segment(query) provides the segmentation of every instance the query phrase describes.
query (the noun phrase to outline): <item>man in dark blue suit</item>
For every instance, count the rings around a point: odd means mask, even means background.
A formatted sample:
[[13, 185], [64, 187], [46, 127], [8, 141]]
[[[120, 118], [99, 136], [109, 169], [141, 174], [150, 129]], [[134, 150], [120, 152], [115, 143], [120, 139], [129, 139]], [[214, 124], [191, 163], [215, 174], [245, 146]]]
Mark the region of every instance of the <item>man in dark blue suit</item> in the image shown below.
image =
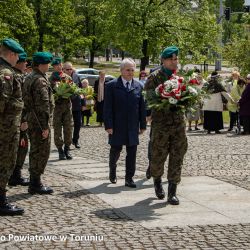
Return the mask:
[[116, 173], [117, 162], [123, 145], [126, 145], [126, 165], [125, 186], [136, 188], [136, 185], [133, 180], [133, 177], [135, 173], [136, 165], [136, 156], [137, 146], [139, 143], [139, 134], [142, 134], [146, 128], [146, 113], [145, 106], [142, 94], [142, 88], [141, 84], [133, 79], [134, 73], [136, 67], [135, 62], [131, 59], [124, 59], [120, 65], [121, 76], [114, 80], [106, 84], [105, 88], [104, 109], [104, 121], [105, 129], [109, 135], [109, 144], [111, 145], [109, 159], [109, 167], [110, 169], [109, 178], [112, 184], [117, 182]]

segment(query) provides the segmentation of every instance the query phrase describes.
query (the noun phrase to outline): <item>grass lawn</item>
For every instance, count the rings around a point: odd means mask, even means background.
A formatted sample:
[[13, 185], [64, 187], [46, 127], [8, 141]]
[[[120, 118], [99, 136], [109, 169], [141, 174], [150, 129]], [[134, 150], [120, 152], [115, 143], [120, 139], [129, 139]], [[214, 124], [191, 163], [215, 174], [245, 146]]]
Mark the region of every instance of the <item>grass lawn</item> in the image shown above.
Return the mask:
[[98, 125], [99, 125], [96, 121], [96, 112], [93, 112], [92, 116], [90, 118], [90, 125], [95, 125], [93, 126]]
[[[94, 112], [90, 118], [90, 124], [93, 126], [99, 125], [96, 121], [96, 112]], [[229, 124], [229, 113], [228, 111], [224, 111], [223, 114], [223, 120], [224, 124]]]
[[229, 119], [230, 121], [229, 116], [229, 111], [224, 111], [223, 114], [223, 120], [224, 124], [229, 124]]

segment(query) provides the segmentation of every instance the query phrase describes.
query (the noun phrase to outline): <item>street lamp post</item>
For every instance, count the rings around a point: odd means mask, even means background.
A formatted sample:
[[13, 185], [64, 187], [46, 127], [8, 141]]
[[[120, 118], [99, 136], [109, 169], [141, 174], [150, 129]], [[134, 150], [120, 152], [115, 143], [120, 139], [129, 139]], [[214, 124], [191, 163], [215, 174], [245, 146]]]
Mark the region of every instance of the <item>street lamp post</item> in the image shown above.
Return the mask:
[[[222, 61], [222, 55], [223, 54], [219, 53], [218, 52], [217, 57], [215, 64], [215, 70], [217, 71], [221, 71]], [[219, 13], [218, 23], [221, 27], [221, 31], [222, 31], [222, 27], [223, 8], [223, 4], [222, 0], [220, 0], [220, 4]], [[222, 38], [222, 32], [221, 33], [220, 31], [219, 37], [218, 44], [219, 42], [219, 46], [221, 49], [223, 45]]]

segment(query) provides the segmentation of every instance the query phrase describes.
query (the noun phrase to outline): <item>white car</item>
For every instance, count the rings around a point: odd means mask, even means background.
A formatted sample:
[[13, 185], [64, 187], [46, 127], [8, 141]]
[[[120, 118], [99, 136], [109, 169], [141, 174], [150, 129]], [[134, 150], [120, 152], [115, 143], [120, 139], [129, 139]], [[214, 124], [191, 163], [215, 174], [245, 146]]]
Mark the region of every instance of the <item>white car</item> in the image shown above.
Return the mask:
[[[95, 81], [99, 78], [99, 70], [98, 70], [91, 68], [78, 68], [80, 69], [76, 69], [75, 71], [79, 76], [81, 80], [84, 79], [88, 79], [90, 85], [93, 86], [94, 86]], [[115, 79], [115, 77], [111, 75], [105, 75], [106, 82], [107, 81], [109, 81]]]

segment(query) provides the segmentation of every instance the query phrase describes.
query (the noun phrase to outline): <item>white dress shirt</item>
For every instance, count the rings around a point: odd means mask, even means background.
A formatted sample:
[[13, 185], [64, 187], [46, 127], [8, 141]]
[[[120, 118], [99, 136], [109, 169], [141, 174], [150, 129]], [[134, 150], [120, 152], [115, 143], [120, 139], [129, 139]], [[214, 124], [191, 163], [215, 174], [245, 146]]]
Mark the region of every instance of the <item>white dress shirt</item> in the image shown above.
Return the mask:
[[127, 85], [126, 83], [129, 82], [129, 87], [128, 88], [131, 89], [132, 80], [128, 81], [123, 78], [122, 77], [122, 81], [125, 88], [127, 88]]

